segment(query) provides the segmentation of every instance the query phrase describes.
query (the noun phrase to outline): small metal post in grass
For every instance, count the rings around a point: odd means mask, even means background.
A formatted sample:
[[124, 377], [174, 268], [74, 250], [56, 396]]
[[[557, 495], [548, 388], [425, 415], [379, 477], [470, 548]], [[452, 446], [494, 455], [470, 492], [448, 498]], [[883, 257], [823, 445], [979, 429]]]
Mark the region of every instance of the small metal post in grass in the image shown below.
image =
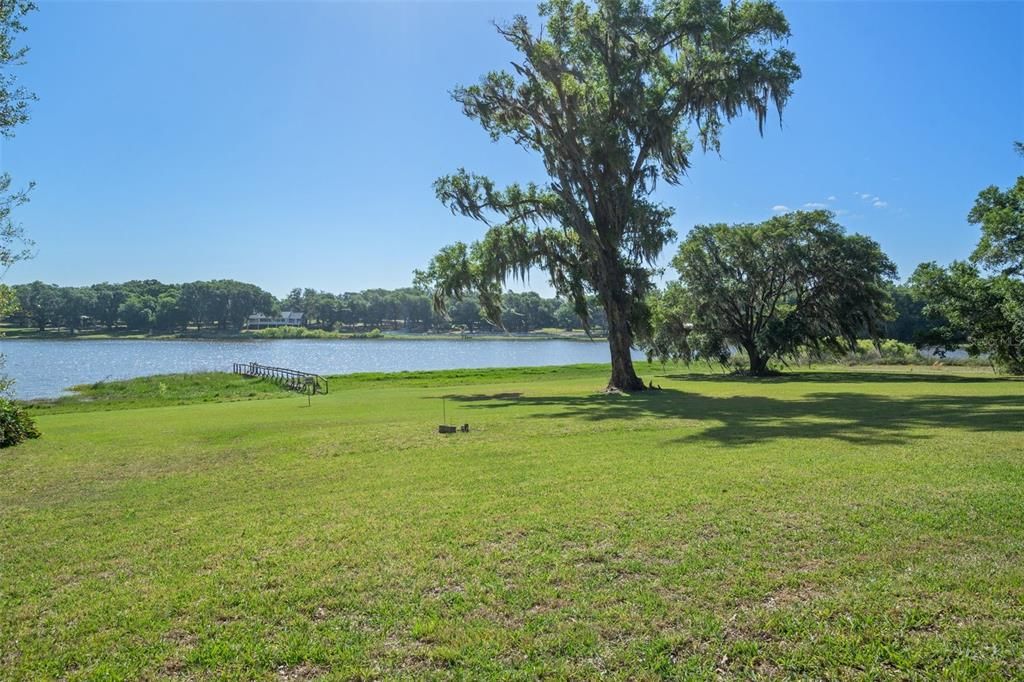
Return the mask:
[[442, 402], [442, 406], [443, 422], [438, 428], [438, 432], [446, 434], [449, 433], [456, 433], [456, 427], [447, 425], [446, 408], [446, 400], [444, 396], [441, 397]]

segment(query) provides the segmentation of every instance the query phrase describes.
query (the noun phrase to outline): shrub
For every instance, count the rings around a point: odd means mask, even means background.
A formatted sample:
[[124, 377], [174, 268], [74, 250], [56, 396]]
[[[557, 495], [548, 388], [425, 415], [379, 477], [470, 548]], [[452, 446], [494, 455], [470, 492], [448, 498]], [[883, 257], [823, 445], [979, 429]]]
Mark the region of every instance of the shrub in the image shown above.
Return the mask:
[[881, 364], [908, 364], [921, 363], [926, 361], [913, 345], [890, 339], [886, 339], [880, 342], [880, 350], [871, 340], [858, 340], [856, 351], [852, 353], [853, 359], [862, 362], [869, 362]]
[[0, 448], [11, 447], [31, 438], [37, 438], [41, 435], [31, 417], [19, 406], [7, 399], [0, 398]]
[[344, 338], [342, 335], [332, 332], [316, 329], [309, 329], [302, 327], [286, 326], [261, 329], [251, 332], [252, 337], [272, 339], [301, 339]]
[[849, 365], [933, 365], [937, 364], [963, 366], [989, 366], [991, 361], [986, 357], [962, 357], [954, 358], [938, 355], [922, 354], [914, 345], [901, 342], [891, 339], [881, 341], [880, 353], [870, 340], [859, 340], [855, 351], [849, 353], [845, 356], [837, 356], [837, 359]]

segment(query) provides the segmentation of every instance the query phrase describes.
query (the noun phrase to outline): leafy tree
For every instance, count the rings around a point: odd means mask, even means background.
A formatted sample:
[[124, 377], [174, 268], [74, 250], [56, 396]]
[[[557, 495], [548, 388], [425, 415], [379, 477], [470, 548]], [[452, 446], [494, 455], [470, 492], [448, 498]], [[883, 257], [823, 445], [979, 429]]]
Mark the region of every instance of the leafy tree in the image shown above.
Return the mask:
[[112, 329], [118, 322], [120, 306], [124, 303], [128, 296], [127, 292], [119, 285], [114, 285], [107, 283], [102, 283], [91, 286], [94, 294], [95, 305], [92, 315], [95, 319], [105, 325], [108, 329]]
[[212, 299], [209, 283], [201, 281], [182, 284], [178, 304], [183, 311], [186, 319], [200, 328], [210, 319], [208, 315], [208, 307]]
[[733, 345], [718, 328], [710, 325], [698, 329], [693, 322], [695, 305], [691, 293], [678, 281], [670, 281], [663, 290], [652, 291], [648, 298], [648, 305], [651, 311], [651, 322], [649, 335], [641, 339], [641, 345], [649, 359], [692, 361], [698, 359], [724, 364], [731, 358]]
[[[1024, 176], [1018, 176], [1015, 185], [1004, 191], [993, 185], [980, 192], [968, 216], [968, 222], [981, 226], [981, 238], [971, 257], [972, 261], [992, 270], [999, 270], [1008, 275], [1024, 275]], [[1024, 157], [1024, 146], [1017, 142], [1017, 149]]]
[[555, 320], [551, 310], [544, 305], [544, 300], [536, 292], [505, 292], [502, 305], [503, 309], [501, 321], [502, 327], [508, 330], [518, 332], [527, 332], [531, 330], [554, 326]]
[[132, 280], [119, 285], [128, 295], [135, 295], [153, 298], [158, 298], [168, 291], [176, 288], [176, 285], [165, 284], [157, 280], [151, 279], [146, 280]]
[[[884, 335], [888, 338], [915, 345], [919, 347], [935, 345], [935, 330], [948, 326], [949, 322], [945, 317], [932, 310], [926, 311], [926, 302], [914, 288], [909, 283], [891, 286], [890, 295], [893, 301], [894, 317], [884, 324]], [[964, 343], [965, 337], [961, 334], [950, 336], [957, 343]]]
[[945, 269], [933, 262], [919, 265], [910, 280], [918, 295], [926, 301], [925, 310], [944, 317], [948, 322], [932, 329], [926, 341], [938, 347], [953, 349], [966, 337], [966, 350], [973, 356], [988, 354], [993, 362], [1012, 374], [1024, 374], [1024, 282], [1006, 275], [983, 277], [976, 265], [958, 260]]
[[366, 314], [366, 304], [361, 294], [354, 292], [346, 292], [340, 296], [341, 302], [341, 308], [339, 314], [341, 322], [345, 324], [353, 325], [364, 321]]
[[45, 330], [48, 325], [55, 321], [59, 313], [60, 301], [58, 289], [55, 285], [47, 284], [40, 281], [36, 281], [25, 285], [18, 285], [14, 287], [19, 307], [40, 331]]
[[317, 292], [312, 300], [311, 313], [307, 317], [307, 324], [315, 318], [323, 328], [332, 328], [335, 323], [339, 321], [342, 305], [338, 297], [328, 292]]
[[587, 318], [586, 325], [577, 313], [574, 305], [570, 302], [555, 299], [552, 303], [558, 303], [553, 307], [552, 314], [555, 325], [567, 330], [585, 328], [590, 331], [606, 328], [606, 320], [603, 309], [595, 296], [589, 296], [587, 302]]
[[289, 311], [305, 311], [305, 302], [303, 289], [299, 288], [293, 288], [285, 299], [281, 303], [283, 309]]
[[[29, 120], [29, 103], [36, 99], [35, 95], [19, 85], [11, 69], [24, 63], [29, 48], [15, 44], [19, 34], [27, 30], [24, 21], [27, 15], [36, 9], [35, 3], [25, 0], [3, 0], [0, 4], [0, 138], [14, 138], [15, 128]], [[0, 175], [0, 272], [31, 255], [31, 241], [26, 238], [22, 226], [14, 220], [12, 213], [15, 208], [27, 202], [32, 183], [26, 189], [11, 191], [12, 179], [7, 172]]]
[[250, 315], [257, 311], [270, 311], [276, 302], [272, 295], [255, 285], [232, 280], [214, 280], [206, 283], [199, 291], [206, 296], [205, 312], [211, 321], [215, 321], [219, 329], [240, 330]]
[[96, 305], [96, 299], [93, 290], [87, 287], [62, 287], [54, 289], [58, 301], [56, 314], [54, 320], [58, 325], [66, 328], [73, 332], [77, 331], [83, 327], [83, 318], [87, 318]]
[[316, 290], [311, 288], [305, 288], [302, 293], [301, 302], [301, 308], [293, 309], [303, 313], [308, 321], [318, 320], [318, 311], [322, 292]]
[[452, 323], [458, 326], [463, 327], [471, 333], [477, 331], [484, 322], [479, 304], [475, 300], [467, 299], [456, 302], [449, 307], [447, 313]]
[[[0, 138], [13, 138], [15, 128], [29, 120], [29, 104], [36, 96], [20, 85], [11, 69], [24, 63], [29, 48], [15, 44], [19, 35], [26, 30], [24, 18], [37, 7], [29, 0], [3, 0], [0, 4]], [[32, 183], [24, 189], [12, 190], [12, 178], [7, 172], [0, 175], [0, 277], [14, 264], [31, 256], [32, 242], [25, 235], [23, 228], [12, 216], [14, 209], [28, 201]], [[6, 398], [0, 398], [0, 448], [15, 444], [26, 438], [38, 436], [31, 418]], [[0, 284], [0, 315], [12, 313], [18, 306], [20, 298], [13, 289], [5, 284]], [[0, 374], [0, 394], [7, 394], [13, 385], [13, 379]], [[0, 369], [5, 361], [0, 354]], [[40, 328], [45, 329], [45, 318]]]
[[169, 330], [186, 327], [189, 321], [188, 314], [181, 302], [181, 291], [176, 288], [170, 288], [159, 296], [156, 301], [154, 325], [156, 329]]
[[644, 388], [630, 361], [635, 333], [648, 325], [645, 297], [651, 287], [652, 265], [664, 246], [675, 237], [669, 223], [674, 211], [649, 199], [658, 180], [678, 184], [690, 166], [693, 143], [687, 130], [693, 130], [703, 149], [718, 150], [725, 123], [749, 109], [762, 129], [772, 103], [781, 112], [800, 73], [792, 52], [773, 43], [789, 38], [789, 26], [781, 11], [771, 2], [597, 0], [593, 3], [571, 0], [550, 0], [538, 8], [547, 30], [537, 35], [522, 15], [497, 31], [520, 55], [511, 72], [489, 72], [479, 84], [455, 89], [453, 99], [495, 139], [504, 137], [540, 156], [548, 177], [543, 184], [512, 184], [501, 190], [488, 178], [461, 170], [435, 182], [436, 196], [454, 212], [480, 221], [489, 227], [483, 239], [469, 246], [461, 242], [443, 249], [417, 279], [434, 290], [435, 305], [442, 312], [449, 301], [476, 292], [487, 319], [500, 325], [502, 293], [508, 278], [523, 280], [532, 267], [545, 271], [558, 294], [570, 302], [583, 322], [589, 322], [588, 293], [596, 294], [606, 315], [612, 367], [609, 389], [636, 390]]
[[365, 303], [365, 313], [364, 322], [379, 327], [383, 326], [384, 320], [389, 319], [394, 306], [388, 300], [389, 291], [381, 289], [370, 289], [362, 292], [361, 297]]
[[574, 307], [568, 302], [562, 301], [554, 312], [555, 324], [562, 329], [569, 330], [577, 328], [580, 323]]
[[148, 331], [152, 330], [156, 321], [157, 300], [150, 296], [135, 294], [129, 294], [125, 301], [119, 308], [119, 317], [129, 329]]
[[[932, 330], [930, 341], [939, 347], [952, 348], [966, 337], [966, 350], [973, 355], [988, 354], [993, 362], [1013, 374], [1024, 374], [1024, 176], [1019, 176], [1014, 186], [1002, 192], [994, 185], [981, 191], [967, 219], [970, 223], [980, 225], [982, 235], [969, 263], [956, 261], [947, 269], [932, 263], [921, 264], [915, 272], [911, 281], [917, 295], [926, 301], [925, 311], [944, 318], [947, 322]], [[992, 276], [984, 277], [980, 268], [995, 272]], [[1016, 142], [1017, 149], [1024, 155], [1024, 146]]]
[[671, 265], [679, 272], [679, 286], [658, 302], [658, 326], [645, 345], [649, 354], [663, 358], [691, 358], [722, 359], [737, 345], [747, 353], [752, 375], [766, 374], [770, 358], [783, 358], [804, 349], [840, 351], [855, 346], [858, 335], [865, 330], [875, 338], [892, 309], [887, 287], [896, 270], [875, 241], [860, 235], [846, 235], [827, 210], [784, 214], [759, 224], [696, 226], [685, 239]]
[[408, 330], [429, 328], [432, 323], [432, 306], [430, 297], [421, 290], [414, 288], [404, 288], [395, 290], [391, 293], [396, 309], [397, 317], [401, 319]]

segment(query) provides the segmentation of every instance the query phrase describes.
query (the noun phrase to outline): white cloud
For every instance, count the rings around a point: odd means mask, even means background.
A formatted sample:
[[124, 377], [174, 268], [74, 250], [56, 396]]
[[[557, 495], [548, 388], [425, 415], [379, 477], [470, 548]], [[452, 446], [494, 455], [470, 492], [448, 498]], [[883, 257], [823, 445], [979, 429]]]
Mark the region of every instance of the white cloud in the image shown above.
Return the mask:
[[816, 202], [808, 202], [803, 205], [804, 208], [811, 209], [823, 209], [827, 208], [827, 204]]
[[835, 212], [837, 216], [844, 216], [850, 214], [849, 210], [845, 209], [837, 209]]
[[827, 198], [827, 201], [832, 202], [837, 201], [837, 197], [833, 195], [832, 195]]
[[790, 210], [787, 206], [783, 205], [776, 205], [772, 207], [772, 211], [777, 212], [786, 212]]
[[880, 197], [871, 193], [855, 192], [854, 194], [866, 202], [871, 204], [874, 207], [879, 209], [888, 207], [888, 201], [884, 200]]

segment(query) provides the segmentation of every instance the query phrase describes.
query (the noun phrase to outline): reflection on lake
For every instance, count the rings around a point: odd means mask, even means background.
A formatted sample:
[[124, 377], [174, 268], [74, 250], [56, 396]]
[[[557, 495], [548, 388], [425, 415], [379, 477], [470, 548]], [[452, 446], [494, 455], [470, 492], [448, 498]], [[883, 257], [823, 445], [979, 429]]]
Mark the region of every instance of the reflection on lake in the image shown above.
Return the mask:
[[157, 374], [210, 371], [230, 371], [233, 362], [249, 362], [288, 367], [325, 375], [361, 372], [556, 365], [580, 363], [605, 363], [610, 360], [606, 342], [551, 340], [472, 341], [468, 340], [280, 340], [234, 341], [184, 340], [172, 341], [130, 340], [27, 340], [0, 339], [0, 351], [6, 358], [6, 373], [16, 380], [15, 395], [22, 399], [55, 397], [74, 385]]

